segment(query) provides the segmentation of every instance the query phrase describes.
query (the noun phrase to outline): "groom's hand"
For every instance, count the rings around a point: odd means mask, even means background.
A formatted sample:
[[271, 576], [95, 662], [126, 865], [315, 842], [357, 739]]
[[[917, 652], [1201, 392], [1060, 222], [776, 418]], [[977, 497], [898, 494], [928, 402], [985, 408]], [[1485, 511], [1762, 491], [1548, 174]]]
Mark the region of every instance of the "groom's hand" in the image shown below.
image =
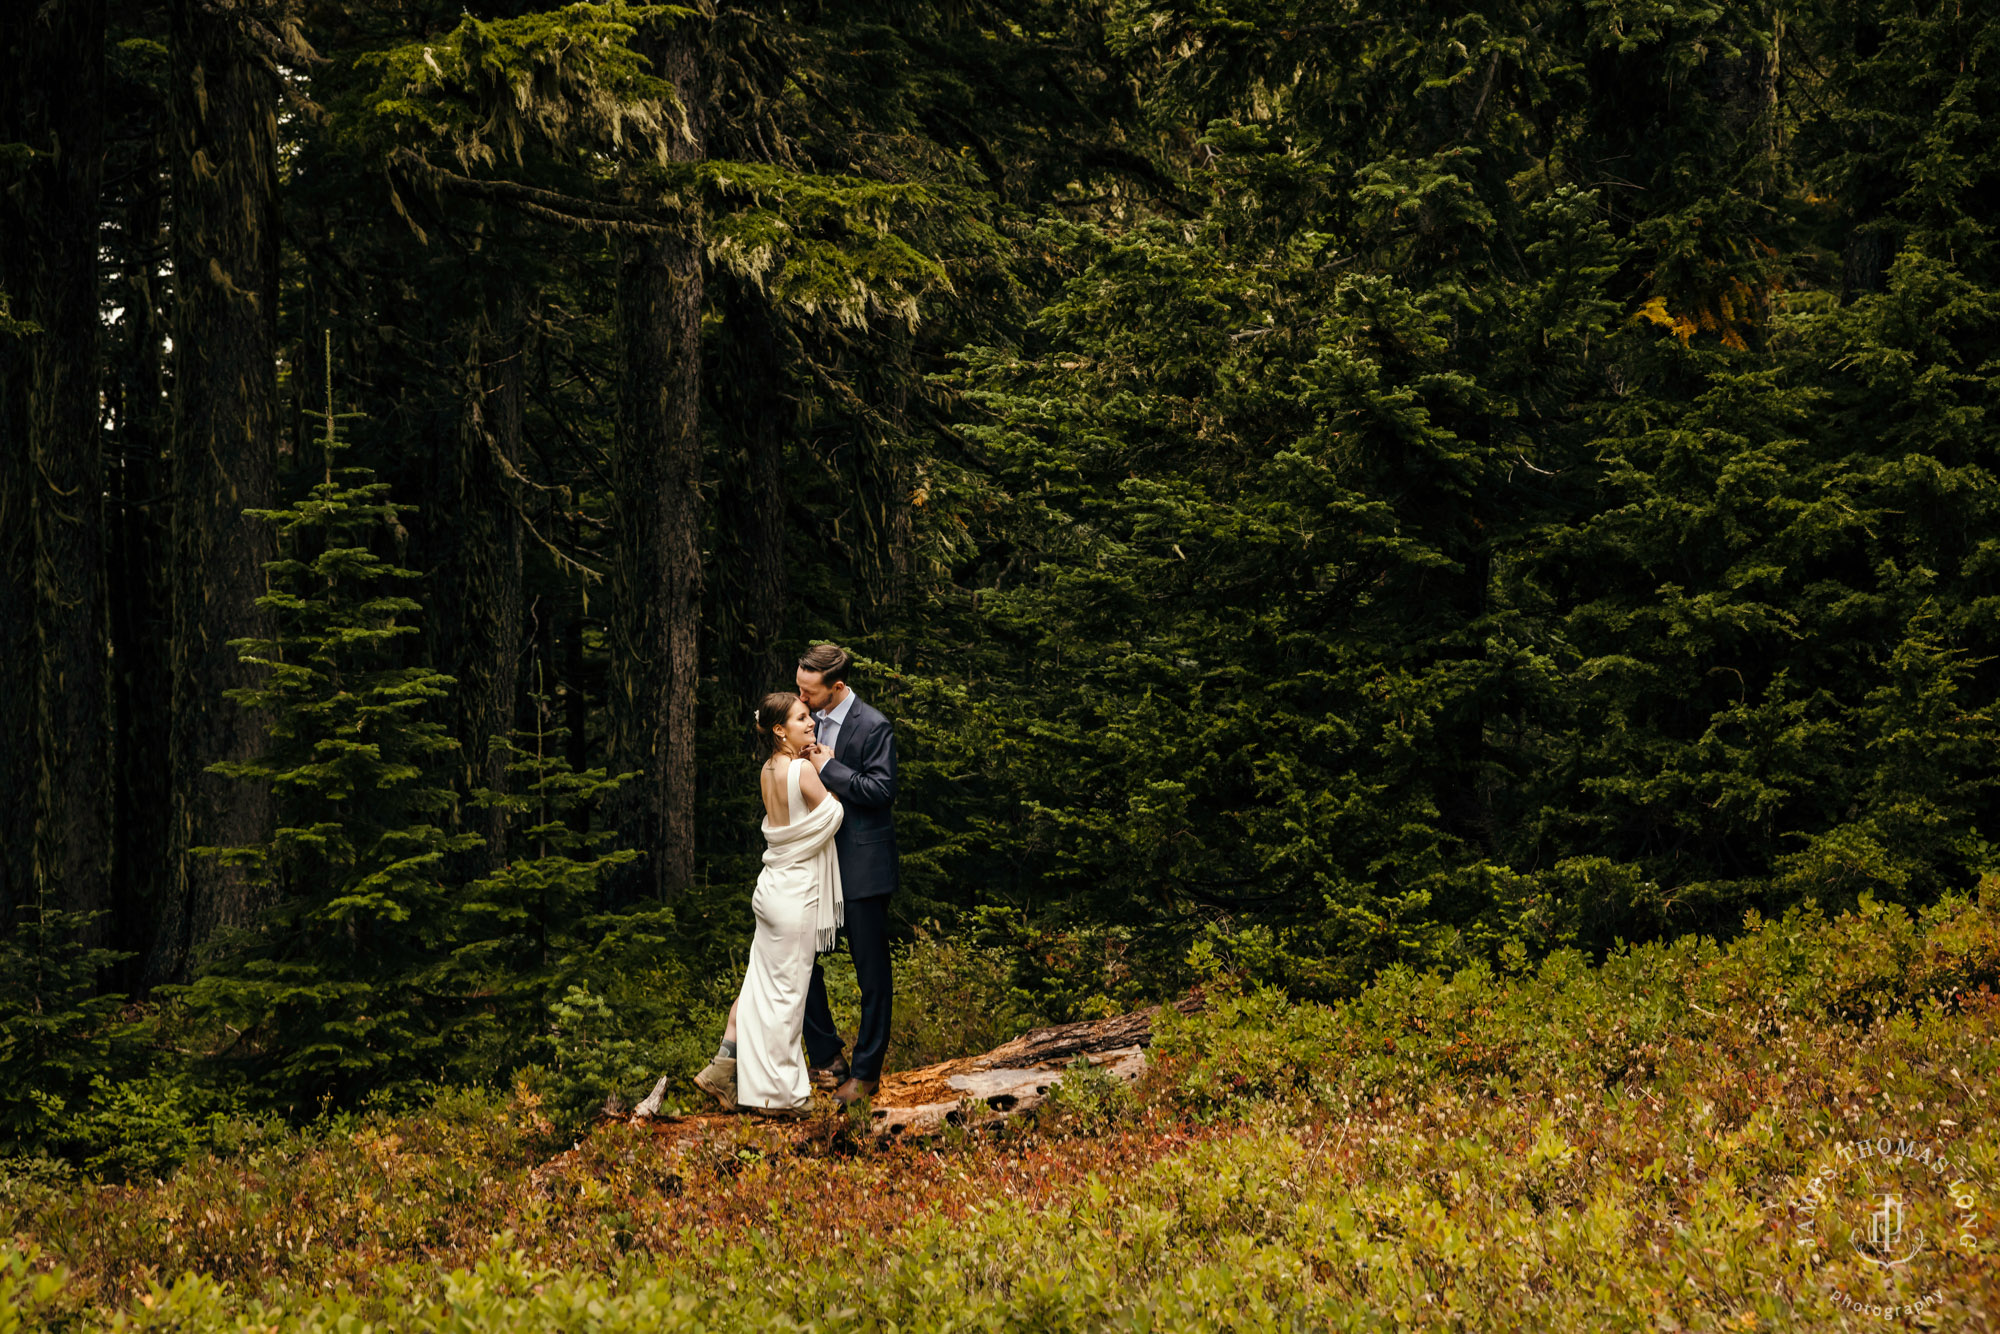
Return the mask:
[[833, 753], [830, 748], [815, 741], [806, 747], [805, 756], [814, 766], [816, 771], [822, 770], [826, 764], [833, 758]]

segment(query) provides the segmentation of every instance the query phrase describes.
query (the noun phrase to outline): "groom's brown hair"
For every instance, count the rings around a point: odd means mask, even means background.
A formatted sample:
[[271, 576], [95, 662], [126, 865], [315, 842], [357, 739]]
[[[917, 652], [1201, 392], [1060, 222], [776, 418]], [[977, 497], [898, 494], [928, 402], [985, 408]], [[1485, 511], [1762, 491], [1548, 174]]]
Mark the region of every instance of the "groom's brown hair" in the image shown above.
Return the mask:
[[845, 650], [831, 643], [821, 643], [813, 646], [798, 660], [798, 669], [819, 674], [823, 683], [829, 685], [843, 681], [852, 660]]

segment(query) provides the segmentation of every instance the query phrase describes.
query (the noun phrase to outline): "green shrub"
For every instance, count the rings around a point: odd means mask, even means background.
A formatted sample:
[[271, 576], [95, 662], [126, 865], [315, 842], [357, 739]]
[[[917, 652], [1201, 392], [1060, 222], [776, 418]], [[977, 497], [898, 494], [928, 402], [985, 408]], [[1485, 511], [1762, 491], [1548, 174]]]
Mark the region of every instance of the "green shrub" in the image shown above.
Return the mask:
[[548, 1095], [560, 1117], [577, 1124], [612, 1097], [630, 1107], [641, 1089], [657, 1078], [655, 1062], [606, 999], [581, 984], [571, 986], [566, 995], [551, 1004], [550, 1065], [537, 1086]]
[[144, 1026], [120, 1020], [123, 997], [97, 993], [98, 974], [124, 956], [83, 943], [94, 919], [90, 915], [28, 909], [0, 937], [0, 1071], [0, 1156], [31, 1154], [56, 1148], [66, 1136], [65, 1120], [89, 1098], [93, 1083], [129, 1067], [138, 1052]]
[[76, 1303], [69, 1291], [70, 1277], [60, 1266], [44, 1270], [39, 1264], [40, 1256], [36, 1248], [21, 1250], [0, 1246], [0, 1334], [13, 1334], [17, 1331], [56, 1327], [59, 1315], [73, 1315]]
[[984, 1052], [1030, 1028], [1011, 983], [1008, 956], [999, 948], [977, 945], [961, 936], [941, 934], [934, 923], [919, 927], [914, 941], [897, 949], [894, 961], [895, 998], [887, 1068], [908, 1069]]
[[1051, 1087], [1037, 1118], [1037, 1129], [1066, 1135], [1095, 1135], [1131, 1118], [1139, 1106], [1131, 1084], [1084, 1057], [1078, 1057], [1067, 1065], [1060, 1080]]
[[[1815, 1330], [1841, 1327], [1840, 1296], [1875, 1303], [1923, 1296], [1896, 1274], [1843, 1254], [1802, 1255], [1797, 1202], [1829, 1140], [1932, 1121], [1991, 1177], [1991, 1087], [2000, 1074], [2000, 997], [1958, 986], [1991, 965], [1995, 906], [1990, 893], [1913, 918], [1897, 909], [1759, 922], [1726, 948], [1698, 938], [1616, 952], [1600, 964], [1560, 951], [1534, 971], [1392, 972], [1342, 1006], [1309, 1004], [1219, 975], [1200, 1014], [1163, 1016], [1150, 1079], [1129, 1092], [1100, 1070], [1074, 1068], [1024, 1133], [963, 1142], [954, 1152], [855, 1141], [822, 1153], [812, 1130], [738, 1119], [716, 1135], [605, 1124], [551, 1160], [553, 1132], [532, 1094], [440, 1088], [419, 1111], [363, 1110], [272, 1133], [229, 1158], [198, 1155], [164, 1185], [116, 1189], [80, 1182], [63, 1165], [22, 1163], [0, 1181], [0, 1230], [18, 1249], [0, 1270], [0, 1308], [65, 1328], [322, 1331], [366, 1326], [460, 1331], [677, 1328], [1310, 1330]], [[575, 1079], [616, 1078], [625, 1035], [612, 993], [590, 989], [574, 1004]], [[1945, 1276], [1935, 1327], [1977, 1329], [2000, 1295], [1987, 1234]], [[1913, 1225], [1943, 1237], [1950, 1207], [1936, 1198], [1911, 1202]], [[33, 1272], [59, 1262], [70, 1274], [29, 1292]], [[1919, 960], [1900, 984], [1886, 982], [1897, 959]]]
[[966, 924], [966, 934], [1003, 958], [1014, 1010], [1026, 1027], [1107, 1017], [1127, 1011], [1155, 996], [1147, 981], [1159, 971], [1136, 960], [1134, 935], [1123, 926], [1098, 922], [1041, 922], [1013, 910], [988, 906], [973, 910]]
[[1755, 1027], [1799, 1020], [1853, 1025], [1957, 1001], [2000, 983], [2000, 878], [1987, 877], [1974, 900], [1953, 897], [1917, 914], [1864, 897], [1856, 909], [1829, 920], [1815, 907], [1796, 908], [1776, 922], [1749, 915], [1744, 933], [1725, 947], [1699, 937], [1618, 949], [1595, 967], [1576, 949], [1552, 952], [1533, 973], [1503, 974], [1480, 962], [1447, 974], [1391, 966], [1352, 999], [1329, 1006], [1294, 1000], [1282, 991], [1221, 974], [1208, 986], [1206, 1008], [1190, 1016], [1164, 1010], [1156, 1036], [1154, 1084], [1180, 1109], [1200, 1117], [1230, 1115], [1255, 1102], [1275, 1102], [1299, 1108], [1348, 1106], [1387, 1092], [1416, 1096], [1433, 1087], [1470, 1085], [1491, 1089], [1600, 1089], [1650, 1077], [1675, 1044], [1711, 1041], [1727, 1025]]
[[101, 1076], [93, 1080], [90, 1102], [72, 1122], [68, 1132], [73, 1149], [93, 1176], [117, 1181], [140, 1180], [167, 1176], [194, 1155], [229, 1143], [233, 1109], [218, 1105], [212, 1093], [195, 1085], [186, 1075], [158, 1074], [114, 1082]]
[[1275, 987], [1262, 986], [1239, 991], [1223, 983], [1209, 988], [1204, 1008], [1189, 1017], [1168, 1006], [1161, 1011], [1153, 1042], [1154, 1068], [1149, 1078], [1180, 1110], [1203, 1119], [1262, 1100], [1291, 1100], [1312, 1090], [1315, 1074], [1335, 1061], [1340, 1032], [1337, 1013], [1317, 1004], [1295, 1002]]

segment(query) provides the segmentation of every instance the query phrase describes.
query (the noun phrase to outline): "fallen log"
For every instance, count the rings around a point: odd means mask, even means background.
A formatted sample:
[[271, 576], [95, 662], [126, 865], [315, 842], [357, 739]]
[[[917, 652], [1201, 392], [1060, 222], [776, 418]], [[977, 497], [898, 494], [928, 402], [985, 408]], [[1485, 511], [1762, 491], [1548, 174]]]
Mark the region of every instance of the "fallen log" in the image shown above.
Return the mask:
[[1024, 1068], [1006, 1067], [948, 1074], [943, 1082], [957, 1097], [906, 1105], [871, 1103], [871, 1132], [882, 1137], [925, 1137], [954, 1125], [969, 1130], [991, 1130], [1006, 1120], [1036, 1110], [1079, 1060], [1128, 1083], [1136, 1081], [1146, 1068], [1145, 1049], [1136, 1045], [1107, 1051], [1074, 1053], [1060, 1069], [1050, 1063]]
[[[986, 1053], [887, 1075], [870, 1103], [870, 1134], [882, 1138], [924, 1138], [955, 1126], [970, 1130], [988, 1130], [1040, 1107], [1074, 1062], [1080, 1061], [1130, 1084], [1147, 1069], [1146, 1051], [1162, 1007], [1155, 1006], [1123, 1015], [1046, 1027], [1028, 1032]], [[671, 1081], [664, 1076], [632, 1113], [634, 1121], [650, 1121], [658, 1128], [727, 1119], [727, 1114], [709, 1113], [677, 1119], [657, 1116]], [[1198, 993], [1174, 1003], [1180, 1013], [1194, 1013], [1202, 1004]]]
[[[1039, 1066], [1084, 1055], [1151, 1045], [1153, 1027], [1163, 1006], [1152, 1007], [1104, 1019], [1052, 1026], [1032, 1031], [1001, 1045], [975, 1060], [982, 1065]], [[1197, 995], [1177, 1001], [1175, 1008], [1182, 1014], [1195, 1013], [1202, 1003]]]
[[[1128, 1083], [1136, 1081], [1146, 1068], [1146, 1054], [1161, 1007], [1157, 1005], [1123, 1015], [1034, 1029], [981, 1055], [889, 1075], [871, 1103], [871, 1132], [880, 1137], [925, 1137], [955, 1125], [970, 1130], [988, 1130], [1040, 1107], [1072, 1062], [1081, 1059]], [[1182, 1014], [1201, 1008], [1198, 993], [1175, 1003]]]

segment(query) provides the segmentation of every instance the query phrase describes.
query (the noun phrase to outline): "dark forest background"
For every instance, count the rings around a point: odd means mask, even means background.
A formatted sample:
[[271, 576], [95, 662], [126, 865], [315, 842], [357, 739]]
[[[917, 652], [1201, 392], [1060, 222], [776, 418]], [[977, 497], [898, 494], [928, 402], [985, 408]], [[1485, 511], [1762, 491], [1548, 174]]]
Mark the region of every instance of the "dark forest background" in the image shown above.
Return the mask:
[[914, 1060], [952, 1015], [993, 1028], [1104, 1013], [1227, 968], [1313, 996], [1347, 995], [1384, 967], [1528, 966], [1551, 951], [1739, 927], [1748, 912], [1933, 900], [2000, 866], [1993, 829], [2000, 594], [2000, 267], [2000, 15], [1956, 0], [1272, 3], [450, 4], [418, 0], [31, 0], [0, 24], [0, 1056], [0, 1138], [84, 1153], [88, 1116], [255, 1099], [301, 1114], [432, 1083], [536, 1077], [578, 1108], [699, 1057], [738, 978], [757, 854], [748, 714], [817, 637], [857, 652], [856, 687], [899, 725], [903, 1053]]

